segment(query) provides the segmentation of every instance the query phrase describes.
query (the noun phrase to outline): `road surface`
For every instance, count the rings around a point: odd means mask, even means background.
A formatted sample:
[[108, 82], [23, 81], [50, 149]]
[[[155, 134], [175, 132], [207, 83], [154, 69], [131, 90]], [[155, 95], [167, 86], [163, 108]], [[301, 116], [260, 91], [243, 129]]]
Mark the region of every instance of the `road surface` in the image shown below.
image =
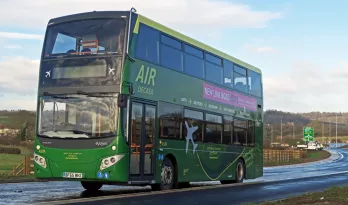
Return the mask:
[[[348, 186], [348, 173], [339, 175], [323, 176], [309, 179], [296, 179], [277, 182], [269, 182], [256, 184], [237, 186], [232, 186], [228, 187], [224, 186], [219, 188], [208, 188], [197, 190], [188, 190], [172, 191], [161, 193], [151, 192], [133, 195], [129, 197], [121, 196], [114, 196], [94, 198], [87, 198], [76, 200], [61, 201], [57, 203], [52, 202], [46, 203], [52, 205], [60, 204], [75, 205], [109, 204], [126, 205], [164, 205], [162, 204], [171, 205], [185, 204], [190, 205], [209, 205], [213, 204], [226, 205], [236, 205], [246, 203], [259, 203], [265, 201], [282, 199], [287, 197], [299, 195], [309, 191], [320, 191], [332, 186], [343, 185]], [[318, 195], [318, 203], [320, 200], [320, 195]]]
[[[104, 186], [98, 196], [92, 196], [87, 194], [81, 186], [79, 182], [38, 182], [34, 183], [6, 184], [0, 184], [0, 205], [21, 204], [34, 204], [39, 202], [61, 200], [104, 196], [117, 195], [124, 193], [139, 192], [146, 193], [152, 190], [148, 187], [107, 186]], [[315, 162], [306, 164], [298, 165], [264, 168], [264, 176], [254, 180], [246, 180], [246, 182], [256, 182], [261, 181], [270, 182], [278, 180], [291, 179], [306, 177], [321, 176], [331, 174], [348, 172], [348, 149], [339, 149], [337, 153], [333, 150], [334, 153], [330, 159], [319, 162]], [[301, 185], [292, 184], [288, 181], [277, 185], [283, 187], [279, 189], [288, 191], [285, 193], [296, 194], [298, 190], [303, 190]], [[267, 190], [272, 186], [274, 190], [278, 190], [275, 185], [267, 184], [254, 184], [252, 189], [247, 192], [255, 194], [253, 190]], [[339, 179], [339, 183], [343, 183], [345, 180], [348, 181], [348, 174], [334, 176]], [[221, 184], [218, 182], [202, 182], [192, 184], [196, 186], [217, 184]], [[315, 179], [329, 186], [332, 181], [322, 181], [329, 179], [324, 177]], [[225, 191], [230, 189], [235, 191], [239, 189], [235, 187], [223, 188], [221, 189]], [[307, 183], [314, 179], [301, 179]], [[213, 194], [214, 190], [213, 189], [205, 191], [208, 193]], [[247, 190], [251, 185], [243, 186], [243, 189]], [[309, 186], [308, 190], [314, 190], [314, 186]], [[243, 193], [241, 196], [237, 196], [243, 198]], [[275, 196], [273, 193], [271, 197]]]

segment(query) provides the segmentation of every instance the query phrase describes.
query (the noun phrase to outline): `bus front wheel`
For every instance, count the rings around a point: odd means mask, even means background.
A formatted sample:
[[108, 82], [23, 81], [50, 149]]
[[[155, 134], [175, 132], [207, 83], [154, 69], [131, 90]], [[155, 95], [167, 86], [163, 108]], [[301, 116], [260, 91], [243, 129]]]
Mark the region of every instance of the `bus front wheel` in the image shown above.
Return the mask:
[[172, 161], [167, 157], [163, 160], [162, 165], [161, 176], [161, 180], [160, 184], [155, 184], [151, 185], [153, 190], [168, 190], [174, 188], [175, 182], [175, 169]]
[[88, 191], [98, 191], [103, 185], [102, 183], [98, 182], [93, 182], [81, 181], [81, 184], [83, 187], [84, 188]]

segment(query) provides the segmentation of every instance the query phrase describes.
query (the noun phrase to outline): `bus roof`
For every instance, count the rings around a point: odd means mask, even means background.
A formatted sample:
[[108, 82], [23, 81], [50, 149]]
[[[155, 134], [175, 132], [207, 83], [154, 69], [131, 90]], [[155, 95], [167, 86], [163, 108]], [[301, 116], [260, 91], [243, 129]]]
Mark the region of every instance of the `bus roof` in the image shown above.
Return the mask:
[[[137, 13], [138, 17], [134, 29], [134, 33], [138, 33], [139, 25], [140, 22], [152, 27], [163, 32], [181, 40], [184, 41], [201, 49], [231, 61], [244, 67], [254, 71], [261, 74], [262, 73], [260, 69], [247, 63], [229, 55], [210, 46], [196, 40], [181, 33], [167, 27], [144, 16]], [[60, 17], [54, 18], [49, 20], [48, 25], [61, 23], [69, 21], [77, 20], [94, 19], [92, 18], [122, 17], [129, 16], [129, 11], [91, 11], [93, 12], [78, 13]]]
[[137, 22], [136, 22], [134, 30], [134, 33], [138, 33], [139, 27], [139, 23], [143, 23], [156, 29], [160, 31], [170, 35], [176, 38], [186, 42], [199, 48], [206, 51], [231, 61], [242, 66], [261, 74], [262, 73], [260, 69], [229, 55], [210, 46], [205, 44], [185, 35], [167, 27], [148, 18], [144, 16], [138, 14]]
[[55, 24], [64, 23], [69, 21], [82, 20], [92, 19], [99, 18], [118, 18], [123, 17], [121, 18], [128, 17], [129, 15], [129, 11], [90, 11], [92, 12], [87, 12], [71, 14], [70, 15], [62, 16], [50, 19], [48, 23], [48, 25]]

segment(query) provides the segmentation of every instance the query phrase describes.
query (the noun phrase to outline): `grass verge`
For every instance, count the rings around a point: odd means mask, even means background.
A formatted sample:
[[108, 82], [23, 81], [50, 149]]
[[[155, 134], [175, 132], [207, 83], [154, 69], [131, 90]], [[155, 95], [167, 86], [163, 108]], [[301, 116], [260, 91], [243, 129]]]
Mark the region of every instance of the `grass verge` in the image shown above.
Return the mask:
[[[302, 195], [295, 197], [293, 197], [276, 201], [259, 203], [259, 205], [293, 205], [297, 204], [306, 205], [318, 205], [320, 204], [331, 205], [348, 204], [348, 195], [347, 197], [348, 190], [348, 186], [346, 187], [332, 187], [328, 189], [321, 192], [306, 193]], [[249, 205], [253, 205], [251, 204], [249, 203]]]
[[310, 150], [309, 149], [307, 157], [297, 160], [291, 160], [288, 162], [266, 162], [264, 163], [264, 167], [268, 167], [286, 165], [291, 165], [305, 163], [318, 161], [329, 158], [331, 155], [331, 153], [325, 150], [312, 151]]
[[19, 165], [24, 159], [24, 155], [16, 154], [0, 154], [0, 176], [6, 174], [7, 174], [13, 170], [13, 167]]

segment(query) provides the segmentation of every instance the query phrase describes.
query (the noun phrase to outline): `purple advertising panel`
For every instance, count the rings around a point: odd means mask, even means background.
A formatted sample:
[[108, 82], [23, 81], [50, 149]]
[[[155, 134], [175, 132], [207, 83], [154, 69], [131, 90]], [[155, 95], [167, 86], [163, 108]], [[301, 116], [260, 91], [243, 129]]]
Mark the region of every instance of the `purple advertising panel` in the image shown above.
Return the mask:
[[250, 110], [255, 111], [257, 110], [257, 100], [254, 98], [249, 97], [241, 94], [217, 87], [204, 83], [203, 86], [203, 98], [222, 103]]

